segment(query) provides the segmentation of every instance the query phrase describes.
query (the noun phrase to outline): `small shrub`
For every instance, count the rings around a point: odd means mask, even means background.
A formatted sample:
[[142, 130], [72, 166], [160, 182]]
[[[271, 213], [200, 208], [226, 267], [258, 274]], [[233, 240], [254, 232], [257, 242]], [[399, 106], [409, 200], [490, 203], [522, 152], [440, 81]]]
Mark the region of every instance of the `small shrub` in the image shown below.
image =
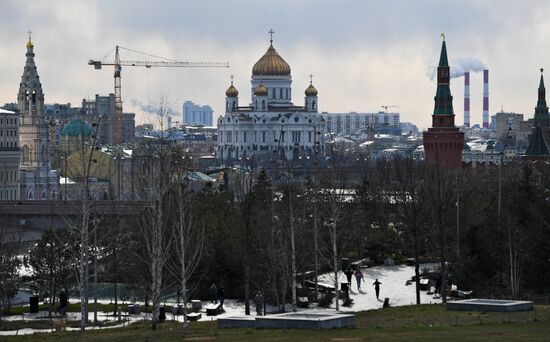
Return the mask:
[[65, 332], [66, 330], [67, 324], [65, 320], [61, 319], [58, 319], [53, 321], [54, 328], [56, 332]]
[[331, 292], [327, 292], [319, 299], [318, 306], [326, 308], [330, 307], [334, 298], [334, 294]]

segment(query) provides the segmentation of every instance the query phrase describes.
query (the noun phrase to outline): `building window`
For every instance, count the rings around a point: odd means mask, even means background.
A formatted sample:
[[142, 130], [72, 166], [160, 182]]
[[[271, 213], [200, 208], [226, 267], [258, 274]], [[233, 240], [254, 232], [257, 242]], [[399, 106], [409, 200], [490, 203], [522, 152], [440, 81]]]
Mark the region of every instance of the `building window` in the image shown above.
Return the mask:
[[262, 143], [265, 143], [266, 141], [266, 131], [262, 131]]
[[247, 141], [247, 132], [245, 132], [247, 131], [243, 132], [243, 142], [246, 143]]
[[301, 132], [297, 131], [293, 131], [295, 132], [292, 132], [292, 142], [301, 142]]

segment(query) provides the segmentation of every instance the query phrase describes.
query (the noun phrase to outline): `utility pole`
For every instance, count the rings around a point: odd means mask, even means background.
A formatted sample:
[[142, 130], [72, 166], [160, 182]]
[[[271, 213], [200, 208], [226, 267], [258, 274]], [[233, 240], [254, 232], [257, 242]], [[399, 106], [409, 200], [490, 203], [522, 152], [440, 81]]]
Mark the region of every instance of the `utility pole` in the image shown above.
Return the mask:
[[460, 196], [458, 178], [458, 174], [456, 177], [456, 247], [457, 259], [460, 255]]

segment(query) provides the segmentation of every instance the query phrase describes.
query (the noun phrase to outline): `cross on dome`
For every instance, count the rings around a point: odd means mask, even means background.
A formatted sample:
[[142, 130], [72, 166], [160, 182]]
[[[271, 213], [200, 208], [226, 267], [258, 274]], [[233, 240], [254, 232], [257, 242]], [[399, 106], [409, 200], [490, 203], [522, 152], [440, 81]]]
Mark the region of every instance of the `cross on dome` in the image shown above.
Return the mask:
[[231, 83], [232, 86], [233, 84], [234, 75], [230, 75]]
[[29, 37], [27, 45], [27, 48], [33, 48], [33, 44], [31, 39], [32, 31], [29, 30], [28, 33]]
[[270, 29], [268, 32], [270, 35], [270, 41], [272, 44], [273, 40], [273, 34], [276, 32], [272, 30], [274, 29]]
[[543, 73], [544, 69], [545, 68], [540, 68], [541, 73]]
[[312, 84], [312, 82], [313, 74], [310, 74], [309, 76], [310, 80], [310, 84]]

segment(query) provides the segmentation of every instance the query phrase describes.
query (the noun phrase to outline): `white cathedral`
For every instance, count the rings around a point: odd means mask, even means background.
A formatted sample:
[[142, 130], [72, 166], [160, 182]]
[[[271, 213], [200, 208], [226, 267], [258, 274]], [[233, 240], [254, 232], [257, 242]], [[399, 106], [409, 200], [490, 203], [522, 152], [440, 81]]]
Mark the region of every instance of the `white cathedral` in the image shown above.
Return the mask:
[[245, 158], [269, 159], [278, 158], [289, 160], [294, 160], [324, 155], [324, 137], [326, 122], [318, 112], [318, 93], [311, 81], [305, 92], [305, 101], [304, 106], [297, 106], [292, 103], [291, 72], [290, 66], [277, 52], [273, 46], [273, 39], [267, 51], [253, 66], [251, 81], [251, 103], [247, 106], [239, 106], [239, 93], [233, 84], [233, 79], [226, 93], [226, 103], [225, 114], [220, 116], [217, 121], [218, 132], [217, 149], [217, 157], [226, 160]]

